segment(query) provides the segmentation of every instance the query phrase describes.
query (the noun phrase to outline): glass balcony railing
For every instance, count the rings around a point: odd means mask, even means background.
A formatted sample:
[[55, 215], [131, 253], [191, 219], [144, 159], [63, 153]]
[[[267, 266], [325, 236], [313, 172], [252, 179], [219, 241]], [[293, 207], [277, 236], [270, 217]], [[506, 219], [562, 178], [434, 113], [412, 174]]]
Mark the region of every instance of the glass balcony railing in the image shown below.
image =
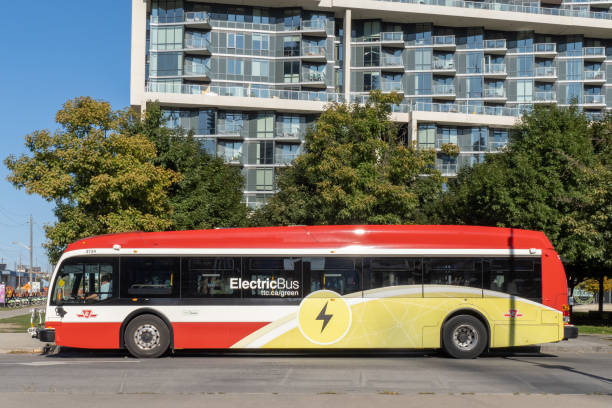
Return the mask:
[[384, 92], [403, 92], [402, 82], [400, 81], [382, 81], [381, 84], [381, 90]]
[[436, 169], [440, 172], [442, 176], [453, 176], [457, 174], [457, 164], [445, 163], [439, 163], [441, 164], [436, 164]]
[[302, 49], [302, 54], [303, 56], [324, 57], [326, 52], [326, 47], [324, 46], [314, 46], [305, 45]]
[[534, 76], [537, 77], [556, 77], [557, 75], [556, 67], [552, 67], [542, 66], [540, 67], [535, 67], [534, 70]]
[[299, 155], [299, 153], [289, 154], [286, 153], [281, 155], [276, 155], [275, 160], [276, 164], [289, 164], [293, 162]]
[[453, 60], [442, 60], [434, 59], [433, 62], [433, 69], [438, 70], [453, 70], [455, 69], [454, 62]]
[[504, 98], [506, 97], [505, 90], [504, 88], [484, 88], [483, 91], [483, 97], [488, 98]]
[[484, 48], [487, 49], [505, 49], [507, 48], [505, 39], [493, 39], [491, 40], [484, 40]]
[[300, 26], [301, 30], [314, 31], [325, 31], [326, 27], [326, 20], [318, 19], [314, 19], [312, 20], [302, 20]]
[[184, 42], [184, 48], [187, 49], [209, 49], [210, 45], [210, 39], [208, 38], [186, 38]]
[[537, 53], [556, 53], [556, 43], [538, 43], [534, 44], [534, 52]]
[[552, 102], [556, 101], [556, 92], [552, 91], [535, 91], [533, 95], [533, 101], [538, 102]]
[[581, 50], [583, 51], [582, 53], [584, 57], [598, 57], [605, 58], [606, 54], [605, 53], [605, 47], [585, 47]]
[[325, 82], [325, 75], [323, 72], [313, 71], [305, 71], [303, 72], [302, 73], [302, 82]]
[[210, 15], [206, 12], [186, 12], [184, 15], [184, 21], [188, 23], [208, 23], [210, 20]]
[[432, 41], [433, 45], [439, 45], [437, 46], [446, 45], [450, 46], [455, 45], [455, 36], [453, 35], [444, 35], [442, 36], [434, 36], [432, 37]]
[[442, 84], [440, 85], [433, 85], [432, 88], [432, 95], [454, 95], [455, 93], [455, 89], [454, 85], [450, 84]]
[[382, 42], [403, 42], [403, 32], [399, 31], [401, 32], [382, 32], [380, 33], [380, 37]]
[[501, 151], [505, 148], [506, 148], [508, 143], [506, 142], [490, 141], [488, 145], [488, 150], [491, 152], [497, 152]]
[[210, 72], [210, 66], [206, 65], [192, 64], [186, 64], [183, 71], [183, 76], [209, 76]]
[[504, 11], [533, 14], [572, 17], [577, 17], [603, 19], [612, 19], [612, 13], [606, 12], [596, 12], [585, 10], [576, 10], [530, 6], [503, 3], [506, 0], [488, 0], [487, 2], [475, 1], [451, 0], [376, 0], [378, 1], [387, 2], [442, 6], [451, 7], [479, 9], [495, 11]]
[[403, 61], [401, 56], [387, 55], [383, 55], [382, 58], [382, 66], [385, 67], [393, 66], [394, 67], [399, 66], [403, 66]]
[[584, 95], [583, 98], [583, 104], [590, 104], [601, 105], [605, 104], [605, 96], [603, 95]]
[[583, 79], [587, 81], [605, 81], [605, 71], [599, 70], [597, 71], [583, 71]]
[[506, 72], [506, 64], [485, 64], [484, 67], [484, 71], [482, 71], [486, 74], [505, 74]]

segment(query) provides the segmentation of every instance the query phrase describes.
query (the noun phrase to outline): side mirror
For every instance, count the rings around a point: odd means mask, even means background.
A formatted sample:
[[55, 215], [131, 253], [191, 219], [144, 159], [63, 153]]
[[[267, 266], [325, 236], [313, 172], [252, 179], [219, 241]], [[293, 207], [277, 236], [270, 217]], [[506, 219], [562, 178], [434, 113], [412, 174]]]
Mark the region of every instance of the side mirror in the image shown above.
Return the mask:
[[67, 313], [63, 307], [62, 305], [58, 305], [55, 309], [56, 314], [62, 318], [67, 314]]

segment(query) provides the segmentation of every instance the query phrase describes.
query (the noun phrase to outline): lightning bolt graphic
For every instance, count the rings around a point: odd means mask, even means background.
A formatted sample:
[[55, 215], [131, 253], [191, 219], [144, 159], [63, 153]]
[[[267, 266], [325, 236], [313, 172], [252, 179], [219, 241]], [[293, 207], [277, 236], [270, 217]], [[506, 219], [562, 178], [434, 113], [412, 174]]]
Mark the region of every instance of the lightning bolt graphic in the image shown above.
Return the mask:
[[319, 314], [316, 318], [315, 320], [319, 320], [323, 321], [321, 332], [322, 333], [325, 328], [326, 327], [333, 316], [332, 314], [326, 314], [326, 310], [329, 302], [329, 300], [322, 309]]

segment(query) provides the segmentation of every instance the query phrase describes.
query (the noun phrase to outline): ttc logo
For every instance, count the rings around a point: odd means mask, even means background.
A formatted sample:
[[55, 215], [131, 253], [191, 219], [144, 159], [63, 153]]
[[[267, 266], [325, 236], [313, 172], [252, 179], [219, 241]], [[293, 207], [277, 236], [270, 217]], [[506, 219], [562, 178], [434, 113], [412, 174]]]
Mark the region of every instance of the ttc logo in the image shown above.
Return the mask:
[[312, 343], [319, 345], [328, 345], [336, 343], [343, 339], [350, 329], [352, 321], [352, 314], [350, 306], [345, 301], [338, 293], [327, 290], [320, 290], [310, 294], [301, 302], [298, 313], [298, 327], [303, 336]]
[[504, 315], [504, 317], [514, 318], [521, 317], [524, 315], [520, 313], [519, 313], [518, 309], [510, 309], [507, 314]]
[[92, 310], [82, 310], [82, 312], [81, 314], [77, 314], [77, 317], [86, 318], [86, 319], [90, 318], [94, 318], [97, 317], [97, 314], [92, 313]]

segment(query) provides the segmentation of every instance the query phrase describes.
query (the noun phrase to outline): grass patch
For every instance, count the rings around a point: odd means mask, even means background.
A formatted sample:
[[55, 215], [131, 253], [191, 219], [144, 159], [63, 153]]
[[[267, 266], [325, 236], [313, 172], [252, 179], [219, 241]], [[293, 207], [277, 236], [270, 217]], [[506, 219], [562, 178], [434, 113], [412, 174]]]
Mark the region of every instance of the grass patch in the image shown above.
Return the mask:
[[[30, 320], [31, 314], [29, 313], [27, 314], [21, 315], [3, 319], [0, 319], [0, 333], [25, 333], [30, 326]], [[44, 323], [44, 313], [42, 317]], [[39, 323], [36, 320], [35, 324]]]
[[602, 326], [582, 325], [578, 325], [579, 334], [608, 334], [612, 335], [612, 327], [608, 326]]

